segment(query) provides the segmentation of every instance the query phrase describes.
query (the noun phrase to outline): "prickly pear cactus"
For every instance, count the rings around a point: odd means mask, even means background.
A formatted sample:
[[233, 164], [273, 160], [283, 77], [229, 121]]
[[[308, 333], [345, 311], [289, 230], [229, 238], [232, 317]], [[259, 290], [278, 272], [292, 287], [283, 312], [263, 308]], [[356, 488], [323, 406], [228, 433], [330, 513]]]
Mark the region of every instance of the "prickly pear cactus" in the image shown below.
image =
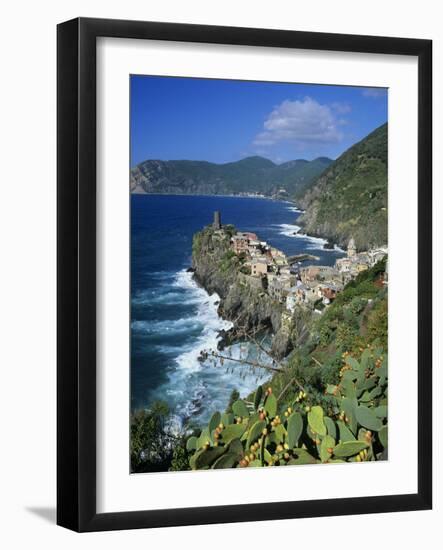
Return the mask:
[[208, 469], [246, 467], [261, 467], [324, 463], [373, 461], [387, 458], [388, 438], [387, 359], [382, 350], [369, 347], [361, 351], [359, 360], [348, 353], [344, 354], [339, 384], [326, 386], [325, 394], [332, 398], [334, 405], [332, 414], [311, 401], [309, 394], [301, 387], [292, 403], [283, 407], [274, 394], [270, 386], [265, 392], [259, 386], [252, 402], [239, 399], [232, 406], [233, 414], [214, 413], [207, 427], [203, 428], [199, 437], [190, 437], [187, 442], [187, 450], [193, 453], [189, 463], [192, 469]]

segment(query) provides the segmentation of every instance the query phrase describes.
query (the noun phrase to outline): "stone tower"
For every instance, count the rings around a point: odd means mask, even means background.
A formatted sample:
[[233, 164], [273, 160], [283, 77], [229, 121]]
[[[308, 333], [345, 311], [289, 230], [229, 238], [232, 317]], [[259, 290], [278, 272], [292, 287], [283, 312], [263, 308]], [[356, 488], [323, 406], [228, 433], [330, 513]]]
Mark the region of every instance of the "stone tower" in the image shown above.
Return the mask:
[[221, 216], [219, 211], [215, 211], [214, 214], [213, 229], [218, 230], [222, 229], [221, 228]]
[[351, 237], [351, 239], [349, 241], [347, 251], [347, 256], [350, 258], [354, 257], [356, 254], [356, 249], [355, 242], [353, 237]]

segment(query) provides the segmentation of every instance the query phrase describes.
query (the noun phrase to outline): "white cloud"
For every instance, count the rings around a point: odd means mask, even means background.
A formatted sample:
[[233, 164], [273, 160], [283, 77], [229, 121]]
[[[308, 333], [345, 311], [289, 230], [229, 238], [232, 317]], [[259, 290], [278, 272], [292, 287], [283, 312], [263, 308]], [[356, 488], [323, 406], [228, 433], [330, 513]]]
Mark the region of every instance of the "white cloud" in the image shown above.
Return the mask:
[[364, 97], [371, 98], [379, 98], [386, 97], [387, 90], [384, 88], [365, 88], [362, 90], [362, 94]]
[[310, 97], [306, 97], [302, 100], [285, 100], [268, 115], [264, 123], [264, 130], [255, 137], [254, 146], [268, 146], [283, 142], [292, 142], [301, 147], [305, 144], [326, 144], [339, 142], [343, 136], [337, 128], [339, 124], [330, 106], [319, 103]]
[[331, 104], [331, 108], [336, 112], [339, 114], [346, 114], [352, 111], [351, 107], [348, 103], [338, 102], [334, 102], [332, 103]]

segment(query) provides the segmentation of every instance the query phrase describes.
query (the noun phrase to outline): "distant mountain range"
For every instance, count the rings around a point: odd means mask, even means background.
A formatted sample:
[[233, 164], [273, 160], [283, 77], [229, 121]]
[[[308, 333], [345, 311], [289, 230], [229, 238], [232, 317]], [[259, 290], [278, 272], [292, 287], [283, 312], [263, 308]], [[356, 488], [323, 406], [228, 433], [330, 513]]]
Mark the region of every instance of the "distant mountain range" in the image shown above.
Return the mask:
[[297, 219], [297, 224], [301, 224], [305, 233], [325, 237], [345, 247], [352, 236], [358, 249], [363, 250], [379, 245], [387, 244], [388, 236], [388, 187], [387, 183], [388, 169], [388, 125], [384, 124], [345, 152], [318, 178], [294, 193], [295, 202], [305, 210], [304, 214]]
[[278, 165], [260, 156], [249, 157], [236, 162], [221, 164], [199, 161], [180, 160], [172, 161], [146, 160], [131, 170], [130, 184], [132, 193], [183, 194], [207, 194], [211, 195], [232, 194], [262, 194], [270, 197], [291, 199], [305, 211], [295, 222], [308, 234], [327, 238], [333, 242], [345, 247], [352, 236], [358, 249], [362, 250], [387, 243], [387, 177], [388, 125], [384, 124], [347, 150], [335, 162], [325, 156], [309, 161], [300, 159]]
[[307, 188], [334, 161], [323, 156], [311, 161], [301, 159], [291, 161], [278, 165], [268, 159], [258, 156], [253, 156], [234, 162], [222, 164], [217, 164], [204, 161], [176, 160], [167, 161], [155, 160], [146, 160], [131, 169], [130, 180], [131, 193], [182, 194], [262, 194], [267, 196], [291, 198], [300, 188]]

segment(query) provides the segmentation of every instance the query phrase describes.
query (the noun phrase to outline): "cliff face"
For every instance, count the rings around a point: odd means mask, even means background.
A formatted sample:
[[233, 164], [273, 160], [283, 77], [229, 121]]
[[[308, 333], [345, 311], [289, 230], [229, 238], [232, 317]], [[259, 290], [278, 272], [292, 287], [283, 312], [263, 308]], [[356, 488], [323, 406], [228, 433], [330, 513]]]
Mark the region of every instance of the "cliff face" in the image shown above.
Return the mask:
[[315, 181], [296, 197], [296, 202], [306, 211], [298, 218], [296, 223], [302, 226], [304, 231], [310, 235], [328, 238], [344, 248], [352, 236], [359, 250], [364, 250], [377, 246], [387, 244], [387, 149], [388, 140], [387, 123], [370, 134], [364, 139], [349, 149], [342, 155]]
[[194, 276], [198, 283], [210, 293], [216, 292], [220, 296], [219, 315], [233, 322], [234, 326], [230, 336], [234, 339], [239, 329], [251, 332], [257, 329], [269, 331], [273, 335], [272, 344], [272, 353], [276, 358], [281, 358], [287, 355], [291, 349], [291, 344], [288, 331], [282, 322], [283, 307], [279, 302], [272, 299], [262, 290], [256, 289], [244, 282], [239, 274], [241, 263], [239, 259], [230, 249], [230, 238], [235, 231], [228, 226], [223, 232], [215, 232], [210, 228], [206, 228], [194, 236], [193, 249], [193, 262]]

